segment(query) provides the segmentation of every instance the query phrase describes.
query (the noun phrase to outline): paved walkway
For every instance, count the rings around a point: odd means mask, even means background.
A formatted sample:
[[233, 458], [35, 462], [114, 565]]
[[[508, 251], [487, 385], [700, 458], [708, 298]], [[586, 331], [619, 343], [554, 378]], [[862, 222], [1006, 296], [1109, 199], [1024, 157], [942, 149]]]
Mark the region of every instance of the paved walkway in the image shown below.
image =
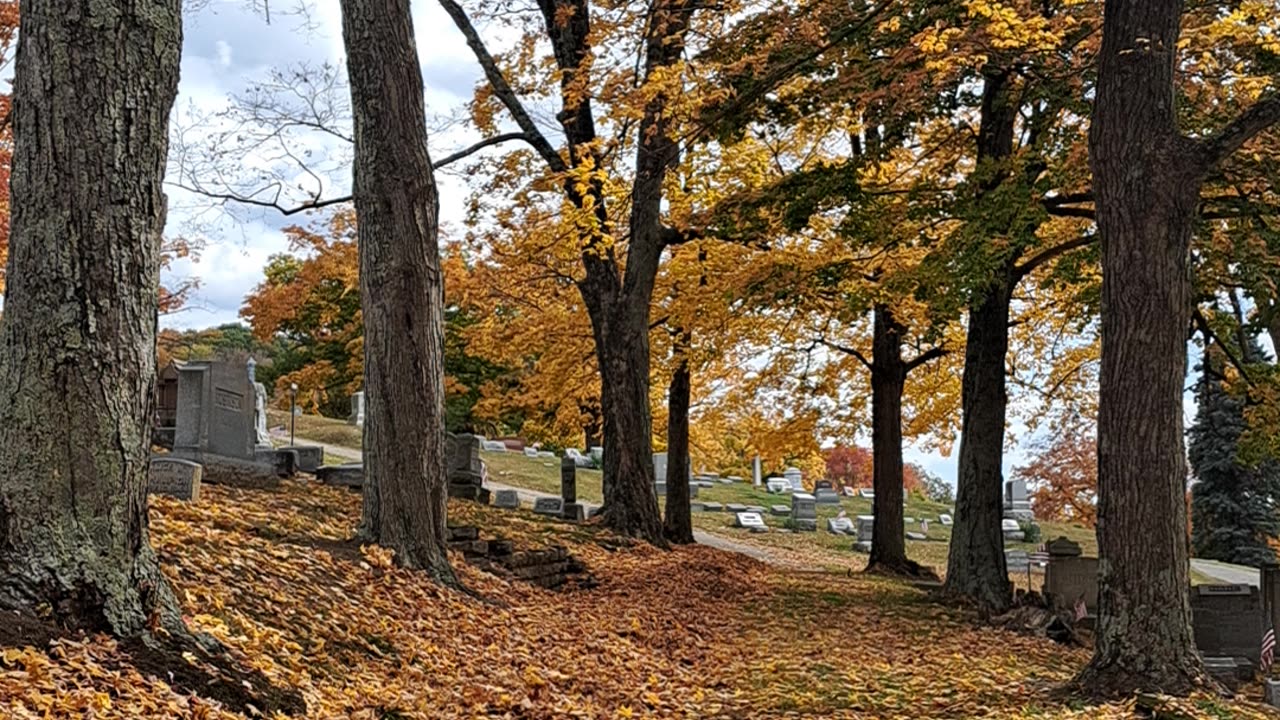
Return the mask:
[[1245, 584], [1255, 586], [1260, 586], [1259, 570], [1251, 567], [1235, 565], [1204, 559], [1191, 559], [1191, 565], [1192, 569], [1204, 575], [1212, 578], [1224, 584]]

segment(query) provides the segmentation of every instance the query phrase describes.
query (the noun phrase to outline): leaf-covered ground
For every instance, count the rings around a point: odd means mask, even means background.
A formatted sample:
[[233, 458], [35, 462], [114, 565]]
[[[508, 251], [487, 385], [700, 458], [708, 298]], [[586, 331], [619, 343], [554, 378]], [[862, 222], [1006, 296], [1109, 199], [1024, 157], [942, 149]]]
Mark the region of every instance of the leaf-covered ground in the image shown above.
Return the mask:
[[[191, 626], [221, 639], [242, 665], [301, 692], [307, 703], [306, 718], [969, 718], [1134, 717], [1128, 705], [1091, 706], [1054, 692], [1085, 662], [1087, 653], [1002, 631], [977, 628], [966, 615], [929, 603], [922, 592], [904, 584], [856, 575], [785, 572], [733, 554], [699, 546], [665, 553], [645, 546], [626, 546], [598, 531], [463, 503], [450, 505], [454, 521], [481, 525], [486, 537], [501, 534], [525, 547], [563, 543], [588, 566], [599, 586], [557, 593], [503, 580], [458, 563], [463, 581], [478, 597], [435, 587], [420, 574], [394, 569], [385, 553], [345, 543], [360, 500], [347, 491], [289, 482], [279, 492], [253, 492], [206, 486], [199, 505], [156, 498], [152, 510], [153, 542], [182, 599]], [[212, 700], [173, 692], [164, 678], [141, 674], [113, 640], [94, 637], [57, 640], [50, 648], [13, 647], [0, 650], [0, 718], [237, 718]], [[1181, 703], [1205, 718], [1273, 717], [1258, 705], [1202, 699]]]

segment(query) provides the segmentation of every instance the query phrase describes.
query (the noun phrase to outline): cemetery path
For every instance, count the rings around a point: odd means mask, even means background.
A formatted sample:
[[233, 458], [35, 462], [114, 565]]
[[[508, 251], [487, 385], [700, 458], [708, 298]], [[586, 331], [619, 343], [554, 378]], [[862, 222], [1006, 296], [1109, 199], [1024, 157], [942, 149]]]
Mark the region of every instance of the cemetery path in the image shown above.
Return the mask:
[[1229, 564], [1210, 560], [1194, 558], [1190, 561], [1192, 569], [1204, 575], [1226, 584], [1232, 584], [1251, 585], [1256, 587], [1260, 585], [1259, 572], [1256, 568]]

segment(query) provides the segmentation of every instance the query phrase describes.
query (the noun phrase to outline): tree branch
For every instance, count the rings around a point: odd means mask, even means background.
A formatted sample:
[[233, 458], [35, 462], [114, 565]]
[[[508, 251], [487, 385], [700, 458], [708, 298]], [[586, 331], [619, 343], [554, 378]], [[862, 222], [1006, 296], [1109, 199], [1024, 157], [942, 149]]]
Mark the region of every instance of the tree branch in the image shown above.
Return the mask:
[[1235, 355], [1230, 348], [1210, 327], [1207, 319], [1202, 312], [1199, 307], [1195, 307], [1192, 317], [1193, 324], [1200, 329], [1206, 340], [1206, 346], [1210, 342], [1216, 342], [1220, 349], [1250, 387], [1255, 386], [1244, 365]]
[[853, 357], [860, 361], [869, 371], [873, 369], [872, 363], [862, 354], [857, 349], [835, 343], [828, 341], [824, 338], [815, 338], [815, 342]]
[[554, 172], [561, 173], [567, 171], [568, 167], [564, 160], [538, 128], [518, 97], [505, 78], [463, 9], [455, 0], [439, 0], [440, 4], [452, 19], [465, 38], [481, 66], [494, 93], [510, 113], [530, 144]]
[[918, 367], [931, 361], [945, 356], [949, 351], [941, 347], [933, 347], [905, 364], [905, 372], [909, 373]]
[[527, 142], [531, 145], [535, 145], [525, 132], [510, 132], [484, 139], [468, 147], [446, 156], [432, 163], [433, 169], [439, 169], [449, 164], [465, 158], [485, 148], [511, 141], [520, 140]]
[[1201, 140], [1198, 144], [1198, 148], [1203, 169], [1207, 171], [1217, 166], [1252, 138], [1280, 121], [1280, 94], [1273, 93], [1260, 100], [1213, 136]]
[[1015, 282], [1020, 280], [1040, 266], [1057, 257], [1076, 249], [1082, 248], [1092, 244], [1098, 237], [1094, 234], [1089, 234], [1044, 250], [1033, 256], [1023, 263], [1014, 267]]

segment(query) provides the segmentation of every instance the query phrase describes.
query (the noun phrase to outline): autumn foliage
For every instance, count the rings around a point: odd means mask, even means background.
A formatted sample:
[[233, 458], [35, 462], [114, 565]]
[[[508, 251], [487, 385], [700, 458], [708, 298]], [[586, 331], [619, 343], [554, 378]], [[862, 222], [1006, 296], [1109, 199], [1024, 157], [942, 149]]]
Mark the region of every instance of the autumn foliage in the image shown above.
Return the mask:
[[1096, 526], [1097, 470], [1096, 441], [1091, 432], [1059, 434], [1036, 444], [1036, 452], [1029, 463], [1016, 468], [1014, 477], [1025, 480], [1032, 489], [1031, 500], [1036, 516], [1041, 519], [1069, 522], [1092, 527]]

